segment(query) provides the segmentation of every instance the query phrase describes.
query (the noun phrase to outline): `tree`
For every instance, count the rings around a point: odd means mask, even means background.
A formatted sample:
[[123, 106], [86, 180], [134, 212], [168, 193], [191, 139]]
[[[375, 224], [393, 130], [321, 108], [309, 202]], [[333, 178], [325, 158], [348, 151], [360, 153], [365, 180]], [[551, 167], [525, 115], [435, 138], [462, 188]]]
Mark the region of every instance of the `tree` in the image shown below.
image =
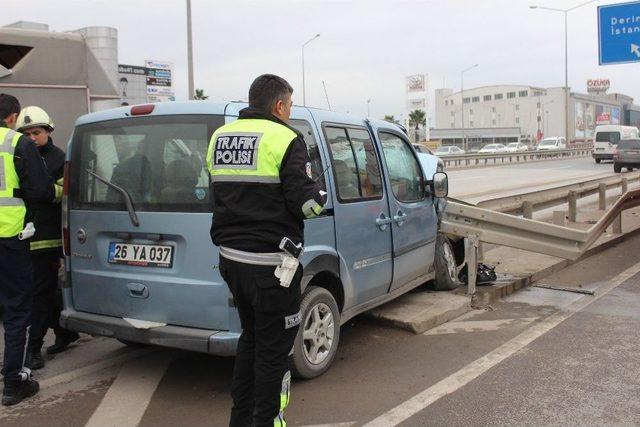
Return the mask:
[[204, 94], [204, 89], [195, 89], [195, 94], [194, 99], [197, 100], [206, 100], [210, 97]]
[[409, 117], [409, 125], [415, 129], [419, 129], [420, 126], [426, 126], [426, 113], [422, 110], [418, 109], [410, 112]]
[[398, 120], [395, 119], [394, 115], [385, 115], [383, 119], [383, 120], [396, 124], [400, 124]]

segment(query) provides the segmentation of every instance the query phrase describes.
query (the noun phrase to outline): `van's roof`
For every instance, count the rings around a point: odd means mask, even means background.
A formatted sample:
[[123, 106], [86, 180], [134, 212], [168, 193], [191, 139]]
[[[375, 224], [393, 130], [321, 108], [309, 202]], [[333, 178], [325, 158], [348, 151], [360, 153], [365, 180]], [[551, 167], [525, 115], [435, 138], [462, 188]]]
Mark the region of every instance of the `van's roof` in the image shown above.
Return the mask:
[[[184, 102], [169, 102], [155, 103], [153, 111], [148, 116], [187, 114], [214, 114], [232, 116], [238, 116], [239, 111], [247, 106], [247, 102], [222, 102], [200, 101], [188, 101]], [[365, 125], [365, 119], [359, 116], [310, 107], [294, 106], [292, 110], [291, 119], [315, 119], [319, 122], [332, 122], [358, 125]], [[80, 116], [76, 121], [76, 126], [98, 122], [135, 117], [130, 115], [132, 105], [96, 112]], [[370, 119], [371, 123], [377, 126], [389, 128], [398, 131], [402, 131], [399, 127], [392, 123], [377, 119]]]
[[613, 125], [599, 125], [595, 127], [595, 132], [602, 131], [612, 131], [627, 130], [638, 129], [634, 126]]

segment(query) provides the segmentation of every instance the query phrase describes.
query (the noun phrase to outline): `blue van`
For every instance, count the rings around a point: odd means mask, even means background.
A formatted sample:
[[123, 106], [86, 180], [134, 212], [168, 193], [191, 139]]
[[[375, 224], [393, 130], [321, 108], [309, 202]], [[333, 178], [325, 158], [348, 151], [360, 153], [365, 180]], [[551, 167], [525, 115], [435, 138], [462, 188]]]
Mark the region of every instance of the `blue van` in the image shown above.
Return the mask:
[[[218, 270], [218, 253], [209, 236], [211, 221], [210, 191], [205, 155], [211, 134], [221, 125], [235, 120], [246, 104], [191, 101], [131, 106], [80, 116], [68, 147], [63, 212], [67, 280], [63, 289], [64, 303], [61, 324], [68, 329], [117, 339], [127, 344], [152, 344], [220, 355], [233, 355], [241, 329], [231, 295]], [[311, 378], [326, 372], [337, 352], [341, 325], [356, 315], [399, 296], [437, 276], [436, 289], [451, 289], [457, 286], [457, 267], [463, 261], [454, 255], [452, 242], [438, 235], [434, 196], [446, 196], [446, 174], [439, 172], [427, 177], [409, 140], [399, 127], [386, 121], [366, 119], [317, 109], [294, 107], [290, 123], [304, 134], [310, 157], [312, 173], [330, 195], [324, 214], [305, 223], [305, 238], [302, 321], [295, 345], [292, 366], [298, 377]]]

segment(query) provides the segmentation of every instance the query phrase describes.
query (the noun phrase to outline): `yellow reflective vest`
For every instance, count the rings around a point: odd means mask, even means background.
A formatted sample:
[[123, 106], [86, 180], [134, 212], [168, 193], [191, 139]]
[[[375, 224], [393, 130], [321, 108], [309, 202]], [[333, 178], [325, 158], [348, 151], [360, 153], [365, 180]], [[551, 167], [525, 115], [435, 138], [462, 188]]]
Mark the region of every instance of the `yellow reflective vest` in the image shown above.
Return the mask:
[[26, 213], [26, 208], [23, 199], [14, 197], [14, 191], [20, 188], [19, 178], [14, 163], [14, 154], [17, 143], [22, 135], [8, 128], [0, 127], [0, 155], [1, 159], [0, 164], [0, 238], [7, 238], [16, 236], [21, 232], [24, 226], [24, 221]]

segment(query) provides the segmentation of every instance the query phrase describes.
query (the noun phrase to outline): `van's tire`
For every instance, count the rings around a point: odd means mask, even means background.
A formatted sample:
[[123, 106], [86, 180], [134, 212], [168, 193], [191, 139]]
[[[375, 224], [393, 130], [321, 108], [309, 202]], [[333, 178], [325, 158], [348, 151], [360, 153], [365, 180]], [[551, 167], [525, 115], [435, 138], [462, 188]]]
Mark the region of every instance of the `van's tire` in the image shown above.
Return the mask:
[[595, 159], [595, 161], [597, 164], [601, 163], [601, 159]]
[[635, 168], [630, 167], [628, 167], [626, 168], [628, 172], [634, 171], [632, 170]]
[[458, 279], [458, 265], [452, 243], [447, 237], [441, 234], [438, 234], [435, 249], [435, 274], [434, 289], [439, 291], [456, 289], [461, 284]]
[[[340, 312], [335, 299], [329, 291], [321, 287], [309, 286], [306, 290], [301, 303], [301, 322], [295, 339], [291, 367], [295, 377], [303, 379], [310, 379], [324, 374], [330, 367], [337, 353], [340, 335]], [[307, 340], [304, 339], [305, 331], [307, 332]], [[315, 360], [313, 359], [315, 351]]]
[[614, 163], [614, 164], [613, 168], [615, 173], [621, 173], [622, 167], [619, 165]]

